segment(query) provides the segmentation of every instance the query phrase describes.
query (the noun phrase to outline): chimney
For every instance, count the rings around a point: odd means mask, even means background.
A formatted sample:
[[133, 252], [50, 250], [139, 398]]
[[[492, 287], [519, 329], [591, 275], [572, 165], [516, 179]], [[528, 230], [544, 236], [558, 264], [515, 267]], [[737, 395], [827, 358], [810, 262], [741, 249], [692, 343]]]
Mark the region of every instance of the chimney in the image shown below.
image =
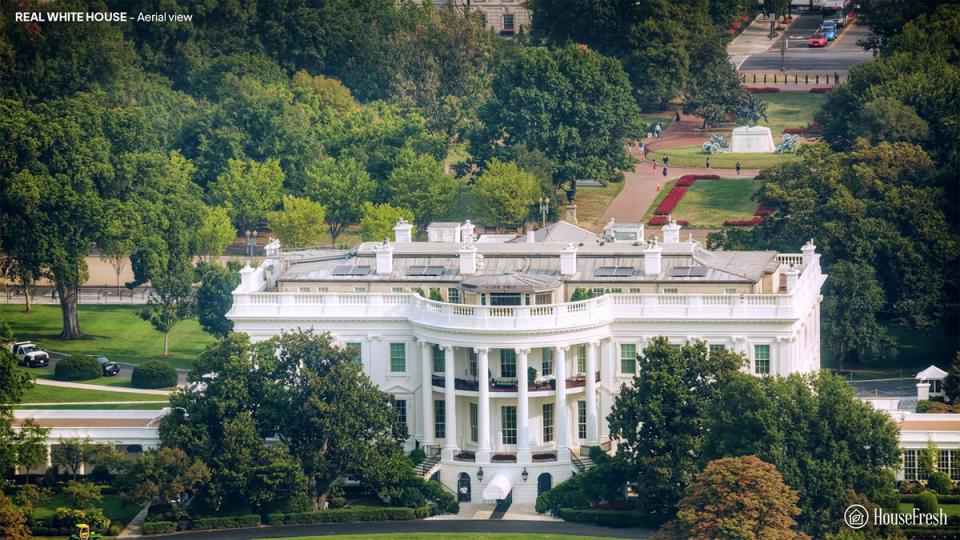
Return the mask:
[[474, 240], [474, 235], [475, 225], [471, 223], [469, 219], [464, 222], [460, 229], [461, 233], [461, 241], [464, 243], [472, 243]]
[[667, 225], [662, 226], [663, 242], [665, 244], [680, 244], [680, 233], [681, 227], [671, 216]]
[[477, 248], [472, 245], [465, 245], [459, 249], [460, 275], [473, 275], [477, 273], [478, 263], [477, 265], [478, 259]]
[[278, 239], [273, 238], [272, 237], [265, 247], [265, 251], [266, 257], [274, 259], [279, 258], [281, 245]]
[[922, 381], [916, 385], [917, 389], [917, 397], [918, 401], [928, 401], [930, 396], [930, 382]]
[[375, 247], [376, 257], [376, 273], [379, 275], [387, 275], [392, 273], [393, 246], [390, 245], [388, 240], [384, 238], [383, 243]]
[[614, 234], [613, 230], [615, 225], [615, 220], [611, 217], [608, 223], [604, 227], [602, 233], [602, 237], [606, 240], [611, 242], [614, 238]]
[[803, 264], [804, 268], [805, 268], [811, 264], [814, 258], [816, 247], [814, 244], [812, 238], [801, 248]]
[[655, 237], [652, 236], [647, 246], [644, 250], [644, 275], [659, 275], [661, 272], [661, 261], [662, 247], [657, 242]]
[[240, 271], [241, 281], [241, 285], [240, 289], [244, 292], [254, 292], [259, 290], [259, 289], [255, 276], [256, 270], [248, 264], [246, 264]]
[[574, 225], [578, 225], [577, 210], [577, 205], [571, 201], [566, 207], [565, 221]]
[[791, 266], [783, 271], [786, 281], [786, 291], [789, 295], [794, 292], [796, 288], [800, 272], [797, 268]]
[[401, 217], [397, 222], [393, 229], [395, 234], [395, 243], [412, 243], [412, 225], [408, 223]]
[[529, 243], [534, 243], [536, 242], [535, 237], [535, 231], [533, 230], [529, 230], [526, 234], [526, 242]]
[[561, 250], [560, 257], [560, 274], [563, 276], [572, 276], [576, 273], [577, 261], [576, 263], [577, 247], [572, 243], [568, 243], [566, 247]]

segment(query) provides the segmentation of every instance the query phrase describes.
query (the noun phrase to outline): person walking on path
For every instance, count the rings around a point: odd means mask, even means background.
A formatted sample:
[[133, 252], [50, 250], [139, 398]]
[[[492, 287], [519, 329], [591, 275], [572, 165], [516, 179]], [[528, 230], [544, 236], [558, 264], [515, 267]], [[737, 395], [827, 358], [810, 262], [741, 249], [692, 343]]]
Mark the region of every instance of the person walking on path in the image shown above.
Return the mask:
[[665, 153], [662, 159], [664, 168], [665, 167], [668, 167], [669, 159], [669, 158], [668, 154]]
[[657, 168], [657, 160], [655, 157], [652, 161], [652, 167], [655, 172]]
[[736, 172], [737, 176], [740, 176], [741, 172], [741, 164], [738, 160], [735, 165]]
[[662, 176], [666, 177], [668, 174], [668, 168], [665, 164], [662, 169]]
[[706, 159], [706, 169], [710, 169], [711, 168], [710, 159], [708, 156]]
[[655, 124], [654, 133], [656, 137], [656, 138], [660, 138], [662, 130], [660, 123]]
[[679, 110], [677, 112], [676, 110], [675, 121], [680, 122], [681, 120], [681, 118]]

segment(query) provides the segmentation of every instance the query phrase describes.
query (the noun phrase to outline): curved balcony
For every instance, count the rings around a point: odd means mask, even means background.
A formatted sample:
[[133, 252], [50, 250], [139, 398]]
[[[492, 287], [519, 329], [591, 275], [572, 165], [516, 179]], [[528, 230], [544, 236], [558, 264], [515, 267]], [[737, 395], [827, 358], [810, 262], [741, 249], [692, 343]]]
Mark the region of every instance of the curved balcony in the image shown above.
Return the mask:
[[[499, 381], [495, 379], [489, 383], [489, 388], [490, 392], [518, 392], [518, 383], [515, 381]], [[479, 381], [472, 379], [455, 378], [454, 388], [457, 390], [476, 392], [479, 390]], [[528, 391], [532, 392], [545, 391], [552, 391], [556, 389], [556, 381], [551, 379], [538, 382], [532, 381], [528, 382]], [[566, 389], [586, 387], [586, 375], [578, 375], [566, 378]], [[443, 376], [433, 375], [432, 382], [433, 387], [442, 389], [445, 388], [445, 380]], [[595, 373], [595, 380], [600, 383], [600, 371]]]

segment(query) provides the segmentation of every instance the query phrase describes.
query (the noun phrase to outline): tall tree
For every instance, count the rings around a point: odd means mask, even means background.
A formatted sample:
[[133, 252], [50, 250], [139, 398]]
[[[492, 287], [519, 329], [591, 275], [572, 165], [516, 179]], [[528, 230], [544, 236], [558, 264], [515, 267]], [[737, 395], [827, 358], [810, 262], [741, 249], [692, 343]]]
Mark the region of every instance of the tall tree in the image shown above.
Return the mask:
[[196, 495], [210, 479], [210, 473], [206, 465], [198, 460], [188, 458], [184, 452], [178, 449], [162, 448], [143, 453], [127, 470], [119, 481], [121, 492], [126, 499], [142, 504], [157, 500], [173, 503], [182, 509], [186, 508]]
[[320, 244], [324, 230], [326, 210], [323, 205], [309, 199], [289, 196], [283, 198], [283, 210], [269, 213], [269, 222], [271, 230], [276, 234], [282, 245], [288, 248], [301, 248]]
[[114, 271], [116, 278], [117, 293], [120, 294], [120, 277], [136, 247], [136, 239], [139, 234], [139, 212], [132, 204], [126, 204], [118, 200], [111, 200], [105, 205], [104, 214], [104, 225], [97, 242], [97, 246], [102, 260], [109, 262]]
[[95, 447], [91, 442], [89, 437], [83, 439], [75, 438], [69, 438], [65, 439], [61, 437], [57, 445], [53, 447], [51, 458], [53, 466], [59, 469], [62, 467], [67, 469], [76, 481], [80, 470], [84, 465], [93, 455], [95, 451]]
[[210, 263], [219, 263], [220, 255], [236, 240], [236, 232], [232, 226], [230, 219], [225, 209], [221, 207], [209, 207], [203, 220], [201, 228], [196, 231], [197, 252], [204, 261]]
[[33, 385], [33, 379], [30, 374], [18, 367], [16, 358], [5, 345], [0, 350], [0, 470], [10, 471], [18, 465], [17, 440], [12, 427], [13, 416], [12, 411], [14, 405], [22, 401], [24, 395]]
[[233, 322], [225, 316], [232, 306], [232, 292], [240, 283], [239, 271], [240, 267], [239, 263], [231, 261], [224, 267], [218, 264], [200, 263], [196, 269], [196, 280], [199, 284], [196, 289], [195, 300], [197, 318], [202, 328], [209, 333], [218, 336], [225, 336], [233, 330]]
[[639, 506], [645, 511], [670, 517], [696, 472], [705, 433], [706, 411], [726, 382], [744, 363], [743, 357], [723, 350], [709, 353], [706, 344], [702, 342], [680, 346], [670, 344], [666, 338], [658, 337], [651, 342], [637, 359], [635, 375], [631, 383], [622, 387], [616, 398], [608, 418], [611, 436], [618, 440], [617, 457], [631, 465], [634, 471], [627, 481], [639, 495]]
[[831, 266], [822, 309], [822, 318], [824, 322], [824, 339], [842, 370], [844, 360], [848, 359], [852, 351], [856, 351], [856, 360], [868, 364], [879, 358], [890, 358], [896, 356], [896, 341], [877, 319], [885, 304], [884, 292], [877, 280], [873, 269], [865, 264], [842, 261]]
[[386, 185], [389, 195], [388, 199], [393, 205], [410, 210], [413, 214], [415, 223], [422, 229], [437, 218], [449, 211], [456, 195], [457, 183], [455, 179], [445, 174], [441, 163], [429, 155], [417, 154], [410, 150], [402, 150], [398, 158], [396, 167], [390, 172]]
[[361, 163], [351, 158], [344, 158], [337, 160], [330, 158], [322, 158], [308, 168], [306, 173], [305, 192], [308, 196], [322, 204], [325, 209], [325, 218], [331, 237], [331, 243], [335, 245], [337, 238], [347, 226], [358, 223], [362, 216], [363, 203], [371, 198], [375, 185]]
[[955, 355], [947, 376], [944, 380], [943, 385], [944, 393], [947, 400], [952, 403], [960, 396], [960, 350]]
[[703, 41], [691, 53], [691, 76], [684, 92], [685, 97], [683, 108], [685, 113], [695, 115], [703, 119], [705, 127], [736, 117], [737, 113], [751, 102], [750, 96], [742, 85], [735, 68], [728, 60], [725, 44], [721, 34], [717, 31]]
[[254, 229], [261, 220], [280, 203], [284, 174], [278, 161], [271, 159], [263, 163], [250, 160], [245, 161], [230, 159], [226, 169], [210, 187], [210, 195], [213, 201], [225, 207], [234, 224], [240, 231]]
[[407, 223], [413, 223], [414, 219], [413, 212], [404, 208], [398, 208], [386, 203], [375, 205], [366, 201], [363, 205], [363, 213], [361, 221], [361, 238], [365, 241], [379, 241], [385, 238], [393, 238], [394, 233], [393, 229], [400, 219], [404, 219]]
[[17, 461], [17, 465], [23, 468], [28, 484], [30, 479], [30, 470], [46, 463], [47, 455], [47, 448], [46, 439], [51, 429], [41, 427], [33, 418], [28, 418], [22, 422], [16, 435], [15, 442]]
[[512, 226], [523, 223], [529, 214], [531, 207], [540, 195], [539, 181], [534, 175], [521, 169], [513, 162], [503, 163], [494, 158], [483, 173], [475, 179], [472, 190], [477, 201], [476, 211], [487, 219], [489, 223], [495, 224], [499, 230], [506, 226]]

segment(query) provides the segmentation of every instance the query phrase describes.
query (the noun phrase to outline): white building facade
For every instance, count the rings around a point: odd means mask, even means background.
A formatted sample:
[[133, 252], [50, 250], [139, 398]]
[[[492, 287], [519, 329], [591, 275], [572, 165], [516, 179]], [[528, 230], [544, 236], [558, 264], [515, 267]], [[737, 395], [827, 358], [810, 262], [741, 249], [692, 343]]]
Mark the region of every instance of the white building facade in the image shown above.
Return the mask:
[[643, 225], [611, 223], [600, 236], [563, 222], [519, 238], [476, 237], [471, 223], [431, 224], [427, 242], [412, 242], [411, 224], [397, 223], [394, 242], [366, 243], [351, 251], [305, 251], [282, 253], [275, 242], [268, 250], [267, 259], [255, 269], [245, 268], [228, 317], [256, 342], [298, 328], [330, 333], [340, 345], [354, 349], [363, 369], [380, 388], [394, 396], [399, 419], [409, 426], [408, 449], [420, 444], [439, 456], [439, 480], [454, 491], [466, 486], [474, 501], [511, 498], [517, 502], [533, 502], [538, 493], [582, 470], [589, 446], [609, 447], [610, 439], [606, 421], [619, 387], [631, 381], [644, 345], [658, 335], [678, 344], [697, 340], [745, 354], [752, 373], [780, 375], [819, 370], [819, 294], [825, 278], [812, 242], [796, 253], [707, 251], [694, 241], [681, 241], [677, 224], [664, 226], [664, 242], [644, 241]]

